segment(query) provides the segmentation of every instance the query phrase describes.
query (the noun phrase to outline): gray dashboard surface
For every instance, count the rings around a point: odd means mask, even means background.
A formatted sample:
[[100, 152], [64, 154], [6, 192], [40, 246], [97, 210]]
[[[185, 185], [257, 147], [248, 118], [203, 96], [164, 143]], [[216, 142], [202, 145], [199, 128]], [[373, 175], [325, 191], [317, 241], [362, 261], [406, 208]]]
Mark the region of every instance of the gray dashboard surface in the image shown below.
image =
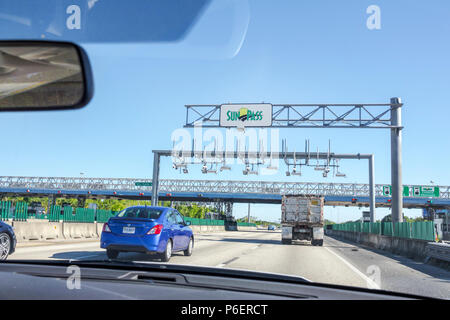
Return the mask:
[[67, 284], [71, 281], [66, 267], [60, 266], [27, 265], [9, 263], [0, 265], [0, 299], [38, 299], [65, 300], [88, 299], [124, 300], [135, 299], [158, 300], [261, 300], [284, 299], [328, 299], [359, 300], [402, 299], [403, 297], [365, 292], [313, 286], [306, 284], [287, 283], [215, 276], [206, 276], [197, 274], [165, 272], [117, 270], [81, 267], [80, 274], [79, 289]]

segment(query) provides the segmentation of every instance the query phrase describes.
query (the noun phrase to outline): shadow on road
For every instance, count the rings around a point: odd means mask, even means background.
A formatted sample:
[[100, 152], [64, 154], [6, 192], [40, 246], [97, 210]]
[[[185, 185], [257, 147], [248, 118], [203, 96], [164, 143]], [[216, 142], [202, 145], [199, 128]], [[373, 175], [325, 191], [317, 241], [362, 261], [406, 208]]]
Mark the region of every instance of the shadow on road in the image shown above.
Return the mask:
[[[53, 254], [50, 258], [57, 259], [63, 259], [86, 260], [103, 260], [108, 259], [106, 255], [106, 251], [101, 252], [97, 251], [69, 251], [67, 252], [61, 252]], [[160, 262], [160, 258], [154, 254], [150, 254], [130, 252], [121, 252], [116, 260], [131, 261], [156, 261]], [[183, 252], [173, 252], [171, 257], [184, 256]]]
[[106, 256], [106, 252], [92, 251], [69, 251], [67, 252], [61, 252], [55, 253], [51, 256], [48, 258], [59, 259], [90, 259], [97, 259], [102, 260], [107, 258]]

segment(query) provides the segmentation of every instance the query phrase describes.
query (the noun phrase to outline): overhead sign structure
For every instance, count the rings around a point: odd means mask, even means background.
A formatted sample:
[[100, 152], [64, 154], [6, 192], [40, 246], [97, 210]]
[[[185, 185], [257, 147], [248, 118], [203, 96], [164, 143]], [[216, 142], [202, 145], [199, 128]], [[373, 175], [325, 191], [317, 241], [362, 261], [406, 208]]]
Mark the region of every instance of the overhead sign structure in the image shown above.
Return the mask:
[[[439, 187], [435, 186], [403, 186], [403, 196], [406, 197], [438, 197], [440, 196], [440, 192]], [[390, 185], [387, 185], [383, 186], [383, 195], [386, 196], [391, 196], [392, 194], [392, 189]]]
[[221, 127], [268, 127], [272, 126], [272, 104], [224, 104], [220, 106], [220, 112], [219, 123]]

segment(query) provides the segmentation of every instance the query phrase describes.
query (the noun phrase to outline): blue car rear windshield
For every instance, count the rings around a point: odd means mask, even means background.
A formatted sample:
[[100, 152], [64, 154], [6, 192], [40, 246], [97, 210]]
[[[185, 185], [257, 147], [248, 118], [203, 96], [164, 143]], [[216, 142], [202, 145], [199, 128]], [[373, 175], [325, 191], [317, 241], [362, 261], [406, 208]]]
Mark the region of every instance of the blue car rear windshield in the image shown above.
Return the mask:
[[161, 209], [141, 207], [130, 207], [132, 208], [127, 208], [121, 211], [117, 214], [117, 217], [130, 218], [154, 219], [158, 219], [162, 212], [162, 210]]

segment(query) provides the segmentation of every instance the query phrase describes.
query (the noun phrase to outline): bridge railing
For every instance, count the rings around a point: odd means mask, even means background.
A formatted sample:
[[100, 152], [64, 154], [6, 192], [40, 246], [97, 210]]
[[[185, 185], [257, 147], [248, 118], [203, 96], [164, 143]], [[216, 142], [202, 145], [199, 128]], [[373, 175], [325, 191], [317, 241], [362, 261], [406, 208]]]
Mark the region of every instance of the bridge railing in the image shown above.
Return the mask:
[[[198, 180], [168, 179], [160, 179], [159, 190], [163, 192], [203, 192], [257, 194], [311, 194], [337, 196], [369, 196], [369, 184], [341, 183], [288, 182], [260, 181], [244, 181]], [[144, 185], [151, 183], [152, 179], [116, 178], [96, 178], [74, 177], [34, 177], [2, 176], [0, 179], [0, 188], [17, 188], [40, 189], [65, 190], [87, 190], [136, 191], [151, 192], [152, 187]], [[439, 186], [440, 192], [440, 198], [446, 199], [450, 199], [450, 186]], [[379, 184], [375, 186], [375, 192], [376, 196], [383, 196], [383, 185]]]

